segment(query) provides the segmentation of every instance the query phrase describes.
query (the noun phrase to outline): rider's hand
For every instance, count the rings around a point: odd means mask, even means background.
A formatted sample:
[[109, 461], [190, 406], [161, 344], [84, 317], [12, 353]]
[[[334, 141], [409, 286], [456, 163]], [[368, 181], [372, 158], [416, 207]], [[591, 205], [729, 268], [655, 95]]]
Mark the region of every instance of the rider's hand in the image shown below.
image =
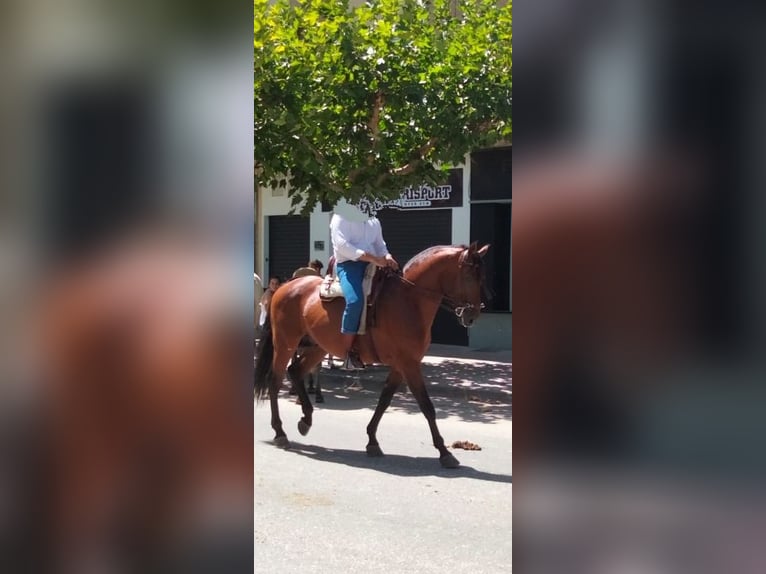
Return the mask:
[[384, 259], [385, 265], [394, 269], [394, 270], [398, 270], [399, 266], [395, 259], [394, 259], [392, 255], [388, 254], [384, 257]]

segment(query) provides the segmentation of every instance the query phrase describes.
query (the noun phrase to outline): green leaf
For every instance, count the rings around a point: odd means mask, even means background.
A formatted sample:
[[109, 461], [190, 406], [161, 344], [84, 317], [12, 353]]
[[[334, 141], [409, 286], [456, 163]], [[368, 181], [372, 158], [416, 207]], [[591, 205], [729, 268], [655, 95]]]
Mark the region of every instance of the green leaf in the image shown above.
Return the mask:
[[[460, 4], [464, 16], [459, 20], [450, 15], [450, 0], [377, 0], [349, 9], [347, 0], [303, 0], [293, 5], [287, 0], [254, 0], [254, 152], [261, 168], [259, 183], [287, 185], [291, 204], [306, 214], [320, 201], [398, 196], [402, 188], [434, 177], [450, 163], [461, 162], [467, 152], [512, 135], [512, 2], [500, 8], [494, 0], [475, 0]], [[377, 101], [384, 102], [381, 111], [374, 111]]]

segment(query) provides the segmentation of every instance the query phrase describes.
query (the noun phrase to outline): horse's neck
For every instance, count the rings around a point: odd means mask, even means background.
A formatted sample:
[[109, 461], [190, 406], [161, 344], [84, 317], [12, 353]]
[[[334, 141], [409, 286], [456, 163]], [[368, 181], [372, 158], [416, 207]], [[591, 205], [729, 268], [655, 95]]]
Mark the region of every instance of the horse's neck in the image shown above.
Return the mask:
[[411, 282], [418, 288], [424, 291], [423, 296], [418, 297], [419, 302], [418, 307], [422, 313], [424, 319], [429, 325], [433, 322], [442, 299], [438, 295], [445, 295], [441, 281], [441, 276], [443, 272], [443, 267], [447, 262], [443, 260], [437, 260], [428, 265], [422, 264], [404, 274], [405, 279]]
[[433, 291], [438, 291], [444, 295], [442, 281], [446, 268], [452, 260], [452, 258], [449, 253], [444, 252], [434, 256], [432, 260], [427, 262], [423, 262], [407, 270], [404, 274], [404, 278], [414, 283], [419, 287]]
[[441, 277], [443, 266], [447, 263], [441, 259], [428, 265], [422, 264], [404, 273], [405, 279], [424, 289], [431, 291], [442, 293]]

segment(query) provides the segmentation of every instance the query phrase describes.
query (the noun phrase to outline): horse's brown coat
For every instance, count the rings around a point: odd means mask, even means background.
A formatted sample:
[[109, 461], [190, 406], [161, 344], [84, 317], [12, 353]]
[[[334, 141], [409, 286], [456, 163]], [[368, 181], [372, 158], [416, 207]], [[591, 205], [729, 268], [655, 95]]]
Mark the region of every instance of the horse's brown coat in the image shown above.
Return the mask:
[[[378, 445], [374, 435], [379, 419], [402, 380], [406, 381], [429, 422], [436, 448], [440, 450], [443, 465], [458, 464], [445, 447], [436, 427], [434, 410], [425, 388], [420, 366], [431, 340], [430, 330], [443, 296], [469, 306], [461, 318], [469, 326], [480, 314], [483, 279], [482, 258], [490, 246], [441, 246], [428, 249], [411, 260], [404, 268], [404, 281], [391, 276], [385, 283], [377, 300], [376, 324], [357, 341], [360, 357], [364, 363], [382, 363], [390, 366], [392, 370], [368, 431], [371, 440], [367, 450]], [[257, 395], [262, 396], [268, 388], [271, 397], [272, 421], [278, 444], [287, 442], [279, 418], [276, 393], [289, 361], [301, 338], [307, 333], [318, 345], [320, 350], [307, 356], [291, 369], [291, 378], [297, 383], [304, 413], [300, 428], [302, 435], [310, 429], [312, 410], [302, 380], [303, 375], [321, 360], [326, 352], [339, 357], [345, 355], [345, 345], [340, 330], [345, 301], [322, 302], [319, 297], [320, 277], [303, 277], [285, 284], [273, 296], [271, 311], [271, 339], [266, 343], [273, 345], [273, 356], [269, 347], [263, 346], [259, 351], [255, 385]]]

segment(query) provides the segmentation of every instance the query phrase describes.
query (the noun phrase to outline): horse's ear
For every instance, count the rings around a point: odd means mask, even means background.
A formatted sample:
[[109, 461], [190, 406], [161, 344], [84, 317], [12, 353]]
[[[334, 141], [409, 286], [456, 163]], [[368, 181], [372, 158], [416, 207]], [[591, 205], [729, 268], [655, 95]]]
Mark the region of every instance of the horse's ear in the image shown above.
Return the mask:
[[476, 241], [475, 241], [471, 243], [470, 244], [468, 248], [469, 253], [473, 253], [477, 251], [478, 246], [478, 242]]
[[490, 244], [485, 244], [484, 246], [477, 250], [477, 253], [482, 257], [484, 257], [488, 251], [490, 247]]

